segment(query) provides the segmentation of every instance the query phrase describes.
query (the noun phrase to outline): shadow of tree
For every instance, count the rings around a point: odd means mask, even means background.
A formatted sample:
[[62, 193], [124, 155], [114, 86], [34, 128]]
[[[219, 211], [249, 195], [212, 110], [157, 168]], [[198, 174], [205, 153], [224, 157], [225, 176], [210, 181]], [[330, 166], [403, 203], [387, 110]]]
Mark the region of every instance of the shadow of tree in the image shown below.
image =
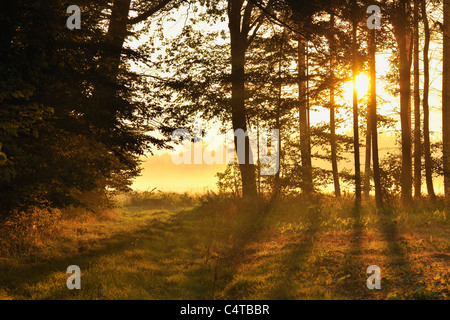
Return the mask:
[[268, 296], [271, 299], [291, 300], [300, 298], [298, 295], [299, 275], [303, 273], [308, 273], [309, 265], [307, 262], [310, 255], [314, 247], [314, 241], [320, 228], [319, 212], [316, 211], [317, 207], [308, 207], [307, 217], [309, 221], [308, 226], [303, 232], [296, 234], [296, 241], [289, 243], [289, 251], [283, 255], [281, 262], [282, 269], [280, 271], [277, 278], [275, 280], [275, 285], [271, 289]]
[[[402, 246], [399, 232], [396, 211], [391, 208], [385, 208], [379, 211], [380, 217], [380, 229], [386, 243], [386, 250], [385, 250], [387, 261], [387, 266], [380, 266], [382, 278], [382, 289], [384, 285], [388, 292], [392, 290], [396, 287], [401, 287], [405, 286], [410, 288], [411, 291], [418, 280], [416, 274], [413, 272], [410, 259], [404, 247]], [[392, 275], [392, 278], [388, 277], [383, 278], [383, 274], [387, 274]]]
[[361, 258], [363, 251], [363, 238], [365, 233], [364, 230], [362, 217], [363, 209], [360, 205], [355, 204], [351, 209], [352, 229], [349, 239], [349, 247], [345, 252], [344, 257], [344, 261], [341, 267], [341, 273], [349, 277], [342, 281], [336, 282], [333, 288], [334, 291], [337, 296], [353, 297], [356, 299], [365, 299], [369, 298], [369, 294], [365, 284], [366, 276], [365, 272], [367, 267], [364, 263]]
[[[148, 255], [150, 248], [157, 248], [159, 251], [153, 259], [170, 259], [173, 249], [183, 250], [180, 246], [180, 240], [174, 242], [173, 237], [167, 236], [172, 232], [181, 233], [179, 238], [186, 239], [183, 249], [192, 250], [191, 244], [196, 239], [189, 239], [192, 235], [190, 230], [184, 230], [182, 226], [187, 213], [182, 211], [172, 216], [168, 221], [150, 220], [142, 227], [130, 232], [122, 232], [109, 237], [103, 238], [96, 242], [95, 248], [88, 248], [73, 255], [54, 258], [47, 260], [32, 261], [18, 265], [12, 269], [3, 270], [0, 279], [0, 287], [7, 291], [10, 295], [17, 296], [27, 299], [31, 298], [29, 288], [33, 288], [44, 282], [55, 273], [65, 272], [68, 266], [74, 264], [81, 268], [82, 275], [91, 273], [106, 258], [122, 253], [127, 250], [142, 249]], [[182, 285], [189, 287], [194, 283], [204, 282], [211, 278], [204, 265], [194, 264], [186, 271], [187, 279]], [[155, 272], [159, 274], [159, 281], [167, 292], [160, 298], [174, 298], [183, 291], [176, 287], [181, 284], [163, 280], [169, 271], [162, 263]], [[151, 275], [137, 271], [132, 273], [135, 279], [132, 284], [147, 292], [155, 289], [152, 285], [153, 280]], [[53, 299], [65, 298], [69, 291], [66, 287], [65, 280], [59, 286], [51, 289], [44, 298]], [[212, 281], [210, 286], [194, 286], [198, 290], [193, 292], [191, 297], [178, 297], [200, 299], [209, 296], [212, 289]], [[91, 297], [95, 299], [104, 298], [100, 289], [98, 295]], [[92, 288], [98, 285], [91, 282]], [[130, 285], [126, 283], [118, 284], [123, 286]], [[102, 276], [95, 280], [101, 282]], [[146, 260], [152, 258], [145, 256]], [[115, 272], [121, 271], [109, 270]], [[72, 296], [76, 298], [77, 294]]]
[[[248, 247], [259, 240], [265, 233], [264, 224], [275, 204], [275, 201], [267, 201], [255, 200], [254, 204], [245, 201], [240, 209], [241, 218], [240, 219], [240, 226], [231, 230], [229, 234], [233, 240], [229, 247], [224, 249], [215, 263], [214, 270], [214, 283], [212, 295], [212, 299], [216, 299], [216, 292], [222, 290], [230, 284], [237, 273], [238, 268], [246, 262]], [[240, 292], [229, 292], [229, 299], [240, 299]]]

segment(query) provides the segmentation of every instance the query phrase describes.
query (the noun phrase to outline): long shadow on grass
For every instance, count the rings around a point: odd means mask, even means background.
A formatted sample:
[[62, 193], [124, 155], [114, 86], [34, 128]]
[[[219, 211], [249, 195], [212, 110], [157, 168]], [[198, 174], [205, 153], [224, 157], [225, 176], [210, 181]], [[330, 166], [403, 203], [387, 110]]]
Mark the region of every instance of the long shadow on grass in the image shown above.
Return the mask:
[[275, 284], [271, 289], [268, 295], [269, 299], [274, 299], [289, 300], [303, 298], [308, 298], [307, 296], [303, 297], [299, 296], [298, 287], [303, 280], [308, 282], [309, 267], [308, 259], [314, 247], [314, 241], [320, 228], [320, 213], [317, 209], [321, 209], [313, 206], [308, 208], [307, 215], [309, 222], [308, 226], [305, 231], [296, 235], [297, 240], [293, 243], [288, 243], [288, 252], [282, 256], [281, 263], [281, 270], [275, 280]]
[[[44, 261], [32, 261], [28, 264], [23, 263], [11, 270], [3, 270], [0, 280], [0, 287], [8, 292], [13, 297], [31, 298], [31, 294], [30, 289], [47, 280], [49, 276], [56, 272], [65, 272], [68, 266], [73, 264], [78, 265], [81, 269], [82, 274], [87, 273], [94, 268], [98, 268], [99, 263], [104, 259], [122, 253], [126, 250], [136, 250], [136, 239], [140, 239], [140, 241], [155, 244], [155, 242], [160, 242], [156, 246], [161, 252], [161, 260], [169, 257], [170, 249], [175, 247], [179, 243], [174, 243], [168, 236], [167, 232], [174, 227], [180, 226], [185, 218], [186, 214], [179, 213], [166, 222], [152, 220], [146, 223], [146, 225], [131, 232], [121, 232], [110, 237], [102, 239], [95, 243], [96, 248], [87, 249], [74, 255], [51, 259]], [[138, 285], [145, 290], [152, 290], [150, 283], [152, 280], [150, 275], [145, 275], [136, 270], [136, 276], [140, 279]], [[201, 282], [205, 274], [201, 271], [202, 266], [192, 268], [188, 272], [188, 278], [192, 278], [192, 282]], [[69, 291], [65, 286], [65, 281], [60, 286], [47, 294], [50, 299], [60, 298], [60, 293], [65, 293]], [[173, 282], [168, 281], [168, 285], [165, 289], [171, 290], [172, 294], [171, 298], [178, 298], [175, 293], [179, 290], [173, 287]], [[168, 270], [159, 270], [158, 273], [163, 274], [162, 281]], [[188, 247], [192, 242], [186, 241], [186, 249], [193, 249]], [[205, 292], [199, 292], [198, 297], [204, 296]], [[117, 285], [133, 285], [129, 283], [120, 283]], [[94, 296], [93, 298], [102, 298], [102, 296]], [[144, 251], [150, 249], [144, 247]], [[157, 265], [162, 269], [161, 264]], [[98, 278], [100, 283], [102, 278]]]
[[21, 292], [24, 286], [33, 286], [38, 283], [47, 279], [47, 277], [56, 272], [64, 272], [69, 265], [76, 265], [80, 266], [82, 273], [89, 270], [91, 264], [101, 260], [102, 256], [109, 256], [125, 250], [134, 246], [133, 242], [138, 236], [143, 234], [150, 226], [146, 226], [135, 231], [117, 234], [107, 238], [104, 238], [96, 242], [97, 249], [87, 249], [79, 248], [79, 252], [69, 257], [65, 256], [58, 258], [52, 258], [47, 260], [33, 261], [24, 261], [12, 270], [9, 270], [3, 273], [0, 279], [0, 287], [12, 292], [17, 293]]
[[381, 285], [385, 287], [388, 292], [393, 290], [395, 288], [399, 288], [404, 286], [409, 287], [414, 285], [417, 281], [417, 277], [412, 271], [411, 263], [407, 254], [401, 244], [401, 241], [397, 224], [395, 210], [391, 208], [385, 208], [380, 211], [380, 229], [387, 244], [386, 253], [388, 264], [387, 269], [392, 269], [388, 273], [393, 276], [393, 279], [386, 276], [384, 280], [382, 275], [387, 273], [385, 269], [384, 273], [382, 265], [380, 267], [383, 281]]
[[[263, 227], [266, 220], [274, 207], [276, 200], [265, 202], [262, 200], [256, 200], [252, 203], [244, 201], [240, 204], [240, 226], [230, 231], [233, 241], [230, 246], [221, 252], [220, 257], [215, 263], [214, 285], [211, 298], [215, 300], [216, 293], [226, 288], [229, 284], [233, 282], [234, 277], [238, 274], [239, 267], [245, 263], [248, 256], [248, 247], [262, 238], [267, 230]], [[229, 288], [226, 293], [226, 299], [240, 299], [247, 293], [237, 288]]]
[[362, 245], [364, 233], [363, 223], [362, 219], [363, 209], [360, 205], [356, 204], [351, 207], [352, 216], [352, 231], [349, 240], [349, 248], [345, 251], [344, 259], [339, 276], [340, 278], [336, 279], [334, 283], [334, 290], [337, 295], [340, 296], [351, 299], [365, 299], [369, 296], [365, 284], [366, 267], [361, 260], [361, 256], [363, 251], [363, 245]]

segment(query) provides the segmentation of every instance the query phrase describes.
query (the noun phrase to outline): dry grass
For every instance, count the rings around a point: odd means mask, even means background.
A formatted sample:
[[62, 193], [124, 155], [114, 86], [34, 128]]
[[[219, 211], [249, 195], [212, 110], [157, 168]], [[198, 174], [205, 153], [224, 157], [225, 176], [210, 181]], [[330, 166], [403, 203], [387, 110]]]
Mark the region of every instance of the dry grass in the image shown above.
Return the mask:
[[[149, 194], [144, 195], [132, 194], [130, 199], [122, 198], [122, 207], [108, 213], [104, 217], [60, 218], [53, 233], [41, 235], [27, 259], [17, 259], [15, 264], [1, 264], [0, 269], [0, 298], [27, 299], [446, 299], [450, 298], [449, 285], [450, 230], [447, 208], [424, 204], [408, 209], [391, 209], [380, 212], [369, 206], [357, 211], [350, 200], [316, 199], [312, 204], [298, 198], [281, 199], [274, 204], [249, 202], [212, 194], [190, 198], [186, 195]], [[68, 276], [64, 270], [71, 264], [78, 264], [82, 270], [82, 290], [68, 290], [64, 284]], [[369, 290], [366, 286], [366, 270], [369, 265], [378, 265], [382, 272], [382, 290]], [[155, 202], [150, 199], [164, 199], [168, 202]], [[181, 199], [188, 199], [183, 207]]]

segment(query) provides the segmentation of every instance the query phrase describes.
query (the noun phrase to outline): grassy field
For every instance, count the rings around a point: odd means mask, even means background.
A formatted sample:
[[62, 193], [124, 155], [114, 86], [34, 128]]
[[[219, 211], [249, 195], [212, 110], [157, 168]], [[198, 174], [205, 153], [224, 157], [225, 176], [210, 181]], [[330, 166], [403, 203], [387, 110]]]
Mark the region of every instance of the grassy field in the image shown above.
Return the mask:
[[[370, 207], [355, 210], [350, 199], [337, 200], [321, 198], [308, 203], [299, 198], [282, 199], [273, 204], [262, 203], [246, 203], [240, 200], [212, 195], [193, 198], [185, 195], [135, 195], [120, 199], [118, 208], [103, 216], [61, 217], [51, 235], [34, 239], [31, 248], [20, 254], [0, 258], [0, 299], [450, 299], [450, 236], [449, 213], [438, 206], [419, 204], [413, 209], [389, 209], [379, 212]], [[70, 290], [65, 286], [68, 275], [66, 270], [69, 265], [78, 265], [81, 269], [81, 290]], [[367, 269], [371, 264], [381, 267], [381, 290], [370, 290], [366, 287]]]

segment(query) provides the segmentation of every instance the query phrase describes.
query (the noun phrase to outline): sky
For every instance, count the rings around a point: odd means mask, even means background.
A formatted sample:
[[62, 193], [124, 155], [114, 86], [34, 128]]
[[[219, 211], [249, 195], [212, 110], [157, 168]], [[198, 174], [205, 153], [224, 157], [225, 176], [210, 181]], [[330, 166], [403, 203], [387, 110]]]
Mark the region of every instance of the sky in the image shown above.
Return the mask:
[[[208, 190], [217, 191], [215, 173], [225, 171], [226, 164], [217, 165], [199, 164], [175, 164], [171, 158], [171, 150], [162, 150], [142, 158], [143, 164], [142, 174], [134, 180], [132, 188], [136, 190], [150, 190], [155, 189], [163, 191], [202, 193]], [[430, 79], [431, 83], [430, 94], [430, 129], [432, 142], [440, 139], [442, 130], [441, 105], [440, 94], [442, 81], [441, 74], [441, 53], [440, 40], [430, 43]], [[381, 78], [387, 72], [389, 65], [388, 57], [390, 53], [378, 53], [376, 58], [377, 68], [377, 92], [381, 101], [377, 107], [380, 114], [398, 117], [399, 99], [387, 93], [385, 89], [387, 85]], [[185, 7], [172, 14], [172, 19], [163, 24], [165, 38], [174, 37], [180, 32], [187, 20], [187, 12]], [[380, 154], [381, 158], [389, 152], [399, 152], [399, 145], [395, 143], [395, 133], [400, 131], [400, 122], [398, 121], [397, 127], [392, 129], [380, 130]], [[312, 109], [310, 116], [312, 125], [329, 120], [329, 110], [320, 107]], [[368, 77], [362, 72], [357, 79], [358, 98], [362, 98], [368, 93]], [[347, 82], [344, 86], [344, 103], [351, 105], [352, 89], [352, 82]], [[227, 31], [227, 22], [220, 22], [212, 27], [205, 24], [199, 28], [213, 28], [217, 30], [223, 29]], [[352, 136], [351, 123], [349, 122], [337, 131], [339, 133]], [[130, 41], [129, 46], [134, 47], [139, 46], [146, 38], [145, 34], [141, 39]], [[340, 162], [340, 168], [352, 169], [352, 163]], [[364, 150], [361, 148], [361, 155], [362, 171], [364, 167]], [[442, 187], [441, 180], [436, 180], [437, 193]], [[316, 165], [327, 166], [327, 164], [316, 162]], [[189, 16], [192, 17], [193, 13], [189, 11]], [[342, 114], [343, 117], [349, 117]]]

